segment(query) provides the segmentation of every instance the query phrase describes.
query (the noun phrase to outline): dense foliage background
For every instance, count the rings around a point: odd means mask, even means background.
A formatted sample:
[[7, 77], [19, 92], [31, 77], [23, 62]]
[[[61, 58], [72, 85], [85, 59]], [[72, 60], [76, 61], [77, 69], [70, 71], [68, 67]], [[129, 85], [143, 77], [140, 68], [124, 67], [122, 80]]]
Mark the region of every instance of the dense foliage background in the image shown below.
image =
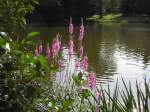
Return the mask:
[[101, 16], [108, 13], [121, 13], [124, 15], [128, 16], [143, 15], [150, 15], [150, 1], [148, 0], [87, 0], [89, 1], [85, 0], [39, 0], [40, 5], [38, 7], [37, 5], [37, 10], [35, 10], [34, 15], [31, 16], [30, 14], [29, 18], [30, 22], [37, 22], [50, 23], [58, 21], [61, 23], [67, 22], [68, 18], [71, 16], [78, 19], [79, 20], [78, 18], [83, 17], [89, 17], [95, 14], [100, 14]]
[[[88, 2], [85, 0], [81, 1], [77, 0], [72, 1], [50, 0], [43, 0], [39, 1], [40, 5], [36, 6], [39, 3], [35, 0], [1, 0], [0, 3], [0, 112], [36, 112], [34, 111], [43, 112], [84, 112], [88, 111], [93, 112], [97, 112], [101, 111], [106, 112], [112, 111], [113, 112], [129, 112], [135, 109], [140, 111], [149, 112], [149, 102], [150, 98], [149, 81], [144, 80], [144, 85], [145, 91], [142, 90], [137, 81], [136, 84], [136, 95], [134, 95], [135, 91], [133, 91], [131, 86], [129, 83], [129, 89], [122, 79], [125, 89], [120, 91], [117, 82], [113, 95], [111, 95], [109, 85], [107, 90], [105, 90], [100, 87], [96, 89], [96, 77], [93, 72], [87, 73], [87, 80], [82, 78], [83, 74], [82, 71], [72, 76], [73, 85], [67, 89], [55, 82], [55, 76], [58, 71], [58, 61], [59, 55], [51, 59], [57, 66], [51, 66], [47, 63], [44, 55], [42, 55], [42, 51], [37, 55], [33, 49], [35, 47], [37, 51], [37, 46], [39, 43], [35, 43], [32, 39], [41, 33], [37, 32], [33, 32], [29, 33], [26, 37], [22, 38], [18, 33], [21, 28], [25, 27], [26, 23], [26, 15], [32, 12], [35, 6], [38, 8], [35, 12], [34, 16], [39, 17], [36, 21], [43, 20], [47, 22], [58, 20], [66, 18], [71, 15], [76, 18], [83, 16], [87, 17], [96, 13], [103, 14], [98, 11], [104, 11], [104, 7], [107, 12], [111, 12], [115, 11], [122, 10], [124, 14], [149, 14], [149, 2], [145, 0], [141, 1], [143, 5], [144, 9], [135, 12], [140, 4], [134, 1], [133, 4], [126, 1], [115, 1], [111, 0], [110, 2], [103, 1], [89, 0]], [[82, 43], [81, 41], [84, 35], [84, 30], [83, 19], [80, 29], [80, 35], [81, 35], [79, 44]], [[73, 40], [71, 36], [73, 32], [71, 31], [69, 45], [72, 52], [73, 44]], [[86, 64], [85, 68], [88, 68], [87, 58], [88, 57], [84, 56], [85, 60], [81, 60]], [[70, 30], [74, 30], [73, 29], [72, 22], [70, 22]], [[119, 100], [118, 94], [120, 94], [122, 99], [123, 103]], [[134, 4], [135, 7], [131, 6], [132, 10], [126, 7]], [[83, 49], [81, 44], [81, 52], [83, 56]], [[54, 51], [59, 48], [56, 45]], [[28, 16], [32, 21], [32, 17], [28, 15]], [[60, 37], [56, 36], [58, 41]], [[40, 42], [40, 49], [42, 44]]]

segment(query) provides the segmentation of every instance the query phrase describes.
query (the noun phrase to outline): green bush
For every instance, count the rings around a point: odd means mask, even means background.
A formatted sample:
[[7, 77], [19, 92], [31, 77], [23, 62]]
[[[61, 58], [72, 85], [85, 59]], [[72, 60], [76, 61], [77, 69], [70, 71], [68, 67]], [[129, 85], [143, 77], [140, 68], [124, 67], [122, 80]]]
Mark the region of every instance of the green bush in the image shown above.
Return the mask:
[[0, 37], [0, 50], [1, 48], [0, 55], [0, 81], [1, 83], [0, 88], [1, 92], [0, 97], [1, 102], [0, 109], [2, 111], [10, 111], [10, 110], [15, 112], [17, 111], [21, 112], [22, 111], [34, 110], [34, 104], [37, 98], [39, 98], [41, 93], [44, 91], [43, 87], [42, 82], [49, 81], [49, 76], [50, 70], [48, 66], [45, 61], [44, 57], [41, 55], [38, 56], [38, 59], [35, 59], [32, 51], [26, 51], [25, 49], [29, 46], [28, 43], [30, 41], [27, 41], [28, 38], [23, 39], [23, 40], [18, 42], [16, 41], [12, 41], [11, 38], [7, 37]]
[[37, 0], [0, 0], [0, 31], [7, 33], [15, 38], [17, 38], [18, 34], [18, 31], [26, 25], [26, 18], [25, 18], [27, 14], [32, 12], [34, 10], [34, 6], [38, 4]]

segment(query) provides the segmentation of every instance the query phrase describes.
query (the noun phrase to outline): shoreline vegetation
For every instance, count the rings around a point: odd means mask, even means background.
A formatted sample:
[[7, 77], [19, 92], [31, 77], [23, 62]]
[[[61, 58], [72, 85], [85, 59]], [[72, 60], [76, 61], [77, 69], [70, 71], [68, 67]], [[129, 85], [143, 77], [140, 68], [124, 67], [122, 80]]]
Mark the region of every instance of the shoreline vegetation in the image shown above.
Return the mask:
[[[92, 22], [107, 23], [146, 23], [150, 24], [150, 17], [146, 15], [129, 16], [126, 15], [125, 17], [123, 14], [119, 13], [109, 13], [111, 14], [107, 14], [103, 15], [103, 18], [100, 18], [100, 15], [96, 15], [96, 14], [92, 16], [85, 19], [85, 23], [88, 22]], [[67, 22], [68, 24], [67, 20], [63, 20], [65, 21], [56, 22], [58, 23], [52, 22], [54, 23], [48, 23], [44, 21], [42, 21], [39, 23], [35, 23], [30, 21], [29, 24], [29, 25], [36, 26], [45, 26], [49, 27], [50, 25], [50, 27], [57, 26], [67, 26]], [[80, 21], [78, 20], [76, 20], [75, 23], [75, 25], [80, 25]]]
[[150, 17], [146, 15], [131, 16], [125, 16], [120, 13], [109, 13], [111, 14], [106, 14], [102, 17], [104, 18], [100, 18], [100, 15], [94, 15], [88, 18], [87, 17], [87, 21], [97, 22], [104, 23], [150, 23]]
[[[69, 67], [71, 62], [70, 61], [74, 51], [74, 41], [72, 37], [74, 29], [72, 21], [72, 18], [70, 18], [70, 23], [68, 28], [69, 32], [69, 37], [67, 49], [68, 60], [65, 64], [63, 61], [61, 52], [62, 48], [61, 40], [59, 32], [54, 39], [51, 46], [48, 42], [45, 51], [43, 48], [42, 40], [37, 44], [33, 45], [35, 48], [35, 50], [27, 51], [23, 49], [26, 48], [33, 43], [32, 37], [40, 35], [40, 32], [32, 32], [28, 34], [26, 38], [22, 39], [19, 41], [11, 41], [5, 40], [11, 38], [6, 36], [0, 36], [0, 40], [3, 42], [0, 47], [6, 52], [0, 55], [0, 61], [2, 62], [2, 66], [0, 69], [3, 75], [2, 80], [2, 106], [0, 106], [0, 111], [4, 112], [8, 111], [13, 110], [12, 112], [62, 112], [149, 112], [150, 108], [150, 85], [149, 87], [150, 80], [145, 78], [143, 79], [143, 83], [136, 81], [135, 85], [131, 85], [130, 80], [128, 85], [122, 78], [123, 88], [119, 86], [118, 79], [115, 84], [114, 89], [110, 88], [108, 83], [108, 88], [104, 89], [101, 85], [96, 85], [96, 74], [92, 71], [88, 71], [88, 58], [85, 54], [84, 49], [82, 45], [82, 41], [84, 37], [85, 28], [84, 30], [83, 18], [81, 21], [81, 25], [79, 31], [79, 44], [80, 46], [78, 54], [78, 58], [75, 63], [75, 70], [72, 75], [70, 69], [65, 69], [66, 73], [62, 71], [64, 67]], [[57, 83], [57, 76], [60, 77], [64, 76], [64, 80]], [[14, 49], [13, 48], [17, 43], [18, 47]], [[66, 83], [69, 84], [68, 86], [62, 85]], [[135, 86], [135, 90], [133, 90], [133, 86]], [[24, 45], [24, 48], [20, 47]], [[86, 80], [84, 77], [86, 74]], [[43, 56], [43, 51], [45, 52]]]
[[[76, 47], [74, 43], [74, 25], [71, 16], [68, 26], [68, 34], [65, 36], [68, 37], [68, 41], [66, 42], [67, 48], [66, 55], [62, 55], [63, 45], [61, 39], [62, 38], [61, 34], [57, 33], [52, 43], [48, 42], [46, 47], [42, 42], [43, 39], [35, 41], [36, 37], [40, 37], [40, 32], [31, 32], [23, 38], [18, 34], [18, 29], [23, 29], [26, 25], [26, 17], [27, 13], [33, 12], [35, 6], [39, 4], [37, 0], [33, 0], [25, 2], [24, 0], [16, 0], [13, 2], [10, 0], [0, 0], [0, 15], [1, 19], [0, 24], [0, 70], [0, 112], [149, 112], [150, 108], [150, 80], [145, 78], [141, 86], [141, 82], [135, 82], [136, 90], [134, 91], [129, 82], [129, 87], [122, 78], [124, 89], [120, 88], [117, 81], [114, 91], [112, 95], [111, 92], [112, 88], [108, 87], [108, 91], [102, 87], [98, 87], [96, 83], [96, 73], [93, 71], [89, 71], [88, 62], [88, 57], [85, 52], [82, 44], [85, 37], [85, 30], [83, 20], [81, 17], [81, 22], [79, 30], [77, 60], [75, 60], [75, 70], [72, 75], [71, 72], [72, 67], [70, 64]], [[104, 16], [104, 19], [109, 20], [114, 20], [120, 16]], [[64, 76], [64, 80], [57, 81], [57, 76], [62, 80], [62, 76]], [[64, 83], [71, 84], [71, 86], [65, 86]], [[67, 61], [64, 60], [64, 57], [67, 57]], [[120, 102], [119, 95], [122, 97]], [[45, 2], [46, 4], [51, 2]], [[64, 69], [67, 72], [63, 72]], [[86, 78], [83, 77], [86, 75]]]

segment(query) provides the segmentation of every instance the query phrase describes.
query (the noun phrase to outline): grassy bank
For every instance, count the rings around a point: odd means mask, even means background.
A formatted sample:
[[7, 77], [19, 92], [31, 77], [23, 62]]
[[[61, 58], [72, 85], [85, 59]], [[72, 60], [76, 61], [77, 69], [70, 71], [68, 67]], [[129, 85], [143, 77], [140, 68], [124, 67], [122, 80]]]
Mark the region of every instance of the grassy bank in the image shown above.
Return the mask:
[[91, 17], [86, 20], [97, 22], [105, 22], [103, 23], [107, 22], [111, 22], [126, 23], [150, 23], [150, 18], [147, 16], [123, 16], [123, 15], [119, 13], [117, 14], [107, 14], [102, 17], [104, 18], [100, 18], [100, 16], [98, 15], [94, 15]]

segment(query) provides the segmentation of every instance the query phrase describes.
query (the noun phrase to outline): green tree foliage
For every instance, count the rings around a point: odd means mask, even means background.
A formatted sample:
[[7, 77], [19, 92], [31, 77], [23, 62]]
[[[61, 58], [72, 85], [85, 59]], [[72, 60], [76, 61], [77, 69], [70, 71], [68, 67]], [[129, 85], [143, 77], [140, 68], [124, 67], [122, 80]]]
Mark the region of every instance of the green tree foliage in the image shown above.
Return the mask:
[[54, 22], [58, 22], [58, 21], [62, 20], [64, 15], [63, 14], [63, 8], [61, 2], [61, 0], [39, 0], [39, 6], [37, 6], [36, 11], [35, 9], [34, 14], [31, 19], [34, 19], [31, 21], [35, 22], [34, 21], [42, 22], [40, 21], [48, 23], [52, 21]]
[[119, 0], [102, 0], [103, 9], [105, 9], [106, 13], [118, 12], [120, 9], [120, 5], [121, 1]]
[[142, 12], [148, 14], [150, 17], [150, 0], [143, 0], [142, 6], [143, 10]]
[[122, 10], [123, 14], [131, 15], [144, 14], [148, 14], [149, 16], [150, 10], [150, 1], [148, 0], [122, 0]]
[[61, 0], [61, 1], [63, 8], [63, 13], [66, 19], [67, 18], [70, 16], [72, 16], [72, 12], [73, 8], [72, 10], [73, 3], [73, 0]]
[[82, 0], [73, 0], [72, 13], [74, 17], [86, 17], [90, 16], [94, 14], [98, 11], [98, 4], [97, 0], [87, 0], [89, 1], [85, 0], [80, 1]]
[[0, 31], [2, 31], [8, 33], [10, 35], [15, 35], [16, 32], [26, 24], [26, 20], [25, 18], [26, 14], [32, 12], [34, 9], [34, 5], [39, 3], [36, 1], [38, 0], [0, 0]]
[[[28, 111], [32, 112], [34, 109], [35, 99], [37, 99], [43, 91], [42, 85], [41, 81], [43, 81], [43, 79], [48, 80], [50, 76], [46, 75], [50, 72], [47, 66], [46, 68], [46, 64], [42, 56], [39, 56], [37, 60], [35, 60], [33, 53], [29, 50], [29, 46], [35, 45], [34, 44], [34, 42], [30, 41], [30, 38], [40, 33], [33, 32], [35, 33], [30, 33], [26, 38], [19, 40], [14, 39], [19, 28], [20, 28], [24, 27], [26, 23], [26, 19], [25, 17], [27, 13], [32, 11], [34, 10], [34, 6], [32, 6], [39, 3], [35, 0], [30, 0], [26, 1], [22, 0], [1, 0], [0, 3], [0, 57], [0, 112], [28, 112]], [[1, 33], [1, 32], [6, 32], [2, 34]]]
[[21, 41], [12, 41], [10, 37], [4, 36], [6, 37], [0, 37], [0, 86], [0, 111], [3, 112], [11, 112], [9, 111], [16, 112], [31, 112], [35, 109], [36, 99], [40, 97], [40, 94], [44, 91], [42, 83], [44, 80], [48, 82], [49, 78], [49, 71], [47, 68], [42, 56], [39, 56], [37, 60], [35, 60], [33, 53], [25, 50], [31, 44], [27, 44], [29, 43], [28, 38], [24, 39]]
[[66, 19], [68, 20], [69, 17], [72, 16], [76, 18], [80, 18], [82, 16], [86, 17], [90, 16], [94, 14], [98, 11], [98, 5], [99, 5], [97, 0], [66, 0], [39, 0], [39, 4], [40, 4], [35, 11], [33, 17], [32, 14], [30, 18], [33, 22], [35, 21], [39, 22], [40, 21], [48, 23], [50, 23], [62, 21]]
[[121, 12], [125, 15], [131, 15], [146, 14], [150, 15], [150, 0], [39, 0], [39, 5], [34, 12], [34, 15], [28, 15], [30, 22], [50, 24], [63, 23], [68, 20], [69, 17], [72, 16], [75, 18], [80, 18], [81, 16], [88, 17], [92, 15], [97, 14], [101, 15], [100, 17], [102, 18], [102, 15], [107, 13]]

